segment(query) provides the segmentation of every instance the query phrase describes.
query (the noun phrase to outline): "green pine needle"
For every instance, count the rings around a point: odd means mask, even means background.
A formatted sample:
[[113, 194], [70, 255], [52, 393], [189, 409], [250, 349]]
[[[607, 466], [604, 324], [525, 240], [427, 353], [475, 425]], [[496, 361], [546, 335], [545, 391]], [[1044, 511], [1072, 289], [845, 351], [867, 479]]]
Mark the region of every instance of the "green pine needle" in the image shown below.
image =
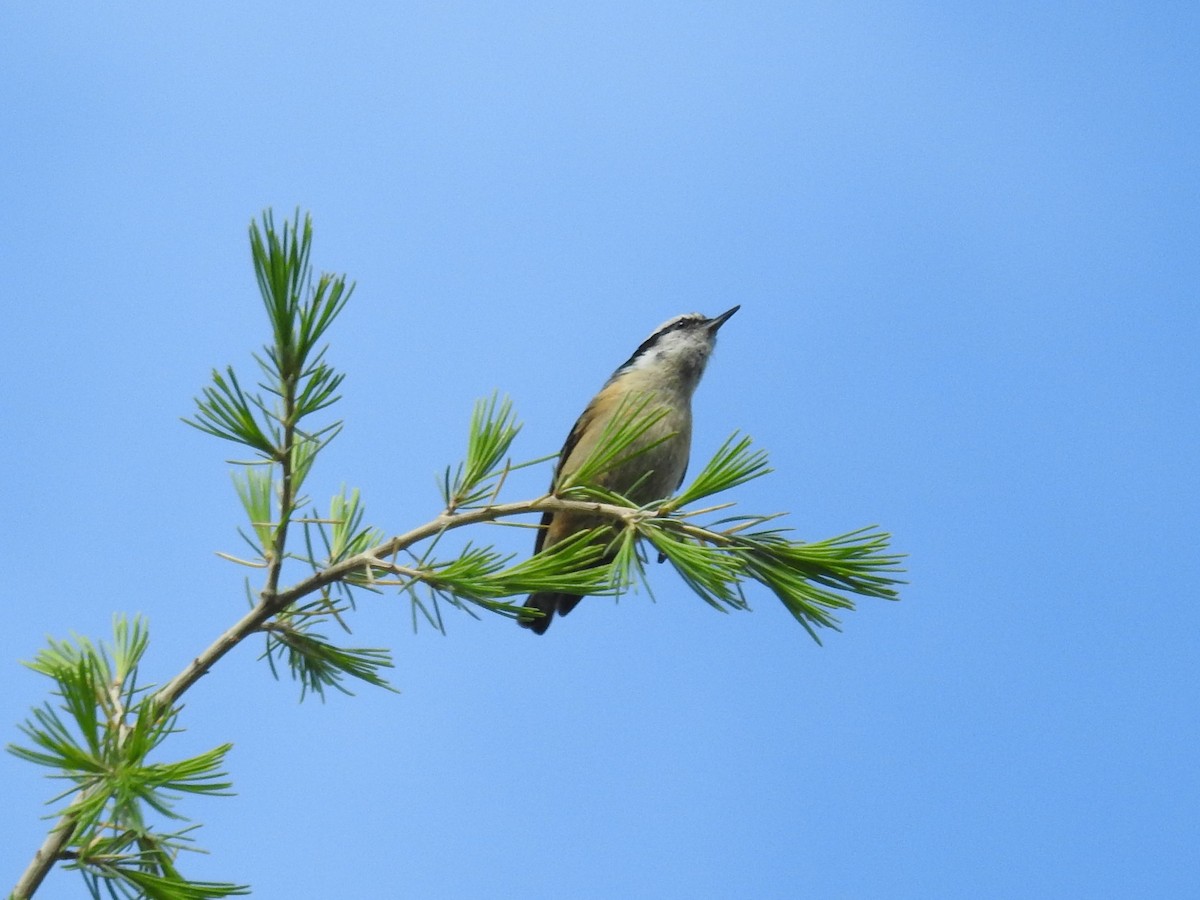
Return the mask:
[[744, 567], [739, 555], [713, 546], [693, 542], [668, 533], [660, 527], [648, 527], [643, 532], [657, 551], [668, 560], [690, 588], [708, 604], [723, 612], [729, 608], [742, 609], [747, 608], [738, 588], [739, 577]]
[[324, 701], [326, 687], [348, 695], [354, 694], [344, 683], [347, 676], [391, 691], [397, 690], [379, 673], [381, 669], [394, 667], [389, 650], [378, 648], [353, 648], [337, 646], [301, 619], [293, 618], [288, 620], [278, 620], [263, 627], [267, 634], [267, 647], [262, 656], [268, 659], [272, 672], [278, 677], [275, 661], [276, 656], [282, 656], [295, 680], [301, 684], [301, 698], [312, 692]]
[[669, 508], [677, 508], [688, 505], [711, 495], [729, 490], [773, 471], [768, 465], [766, 452], [762, 450], [751, 451], [751, 440], [747, 435], [739, 438], [735, 432], [723, 444], [688, 487], [674, 497]]
[[495, 492], [496, 480], [504, 474], [499, 468], [521, 427], [515, 418], [510, 400], [493, 393], [490, 399], [476, 401], [471, 418], [466, 459], [457, 468], [452, 478], [448, 467], [443, 478], [443, 500], [449, 510], [477, 505]]

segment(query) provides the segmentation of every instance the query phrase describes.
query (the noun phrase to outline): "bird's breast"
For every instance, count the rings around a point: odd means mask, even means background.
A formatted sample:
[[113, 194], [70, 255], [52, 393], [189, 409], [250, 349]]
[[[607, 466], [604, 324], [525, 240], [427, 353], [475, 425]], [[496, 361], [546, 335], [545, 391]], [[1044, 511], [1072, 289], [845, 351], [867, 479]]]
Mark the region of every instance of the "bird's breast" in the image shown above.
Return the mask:
[[[601, 485], [626, 495], [636, 503], [643, 504], [666, 497], [674, 492], [683, 476], [689, 458], [692, 427], [690, 405], [668, 402], [665, 407], [668, 411], [631, 445], [623, 461], [600, 477]], [[645, 412], [652, 412], [656, 405], [652, 402]]]

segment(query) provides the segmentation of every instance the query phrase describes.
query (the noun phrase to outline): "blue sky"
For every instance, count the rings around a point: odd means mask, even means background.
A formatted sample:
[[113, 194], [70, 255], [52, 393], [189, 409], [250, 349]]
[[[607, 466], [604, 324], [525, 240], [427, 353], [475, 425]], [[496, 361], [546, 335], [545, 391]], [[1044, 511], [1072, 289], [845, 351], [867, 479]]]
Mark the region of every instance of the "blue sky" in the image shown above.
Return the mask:
[[[355, 619], [360, 644], [394, 648], [399, 696], [373, 690], [300, 705], [245, 645], [187, 695], [180, 754], [229, 741], [237, 798], [188, 803], [210, 856], [184, 860], [191, 874], [252, 883], [258, 896], [583, 897], [1194, 896], [1200, 801], [1197, 605], [1200, 188], [1196, 8], [1148, 3], [848, 4], [362, 4], [337, 11], [316, 3], [6, 7], [0, 13], [4, 166], [0, 168], [0, 254], [7, 277], [1, 469], [8, 502], [0, 715], [8, 742], [46, 685], [21, 667], [49, 634], [107, 635], [114, 611], [145, 613], [155, 636], [144, 677], [163, 682], [244, 610], [243, 573], [213, 554], [239, 548], [227, 448], [179, 423], [214, 366], [247, 366], [266, 336], [248, 255], [246, 225], [265, 208], [313, 213], [316, 266], [350, 275], [358, 289], [331, 337], [330, 359], [345, 372], [344, 431], [309, 484], [319, 499], [345, 483], [362, 488], [373, 523], [399, 533], [437, 514], [436, 473], [459, 457], [473, 400], [507, 391], [525, 424], [514, 453], [526, 458], [554, 452], [590, 394], [661, 320], [740, 304], [696, 397], [695, 456], [704, 458], [737, 428], [770, 452], [775, 474], [736, 492], [743, 512], [789, 511], [798, 538], [819, 539], [878, 522], [911, 557], [902, 603], [866, 602], [817, 648], [766, 591], [750, 591], [753, 613], [721, 616], [687, 593], [666, 566], [653, 571], [655, 599], [590, 600], [540, 640], [502, 620], [450, 616], [448, 635], [412, 631], [407, 607], [391, 596], [368, 602]], [[7, 754], [1, 760], [0, 882], [11, 884], [41, 840], [51, 783]], [[477, 536], [526, 553], [529, 533], [493, 529]], [[56, 872], [43, 896], [79, 896], [77, 876]], [[542, 491], [549, 470], [514, 480], [512, 500]]]

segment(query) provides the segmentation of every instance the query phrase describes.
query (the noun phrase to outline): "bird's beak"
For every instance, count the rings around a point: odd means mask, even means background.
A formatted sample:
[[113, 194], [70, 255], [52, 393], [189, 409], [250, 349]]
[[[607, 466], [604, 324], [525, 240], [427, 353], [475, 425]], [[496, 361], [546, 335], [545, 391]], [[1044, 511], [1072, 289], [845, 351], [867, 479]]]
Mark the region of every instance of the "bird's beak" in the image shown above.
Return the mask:
[[710, 333], [715, 334], [720, 327], [741, 308], [739, 304], [718, 316], [709, 320], [707, 328]]

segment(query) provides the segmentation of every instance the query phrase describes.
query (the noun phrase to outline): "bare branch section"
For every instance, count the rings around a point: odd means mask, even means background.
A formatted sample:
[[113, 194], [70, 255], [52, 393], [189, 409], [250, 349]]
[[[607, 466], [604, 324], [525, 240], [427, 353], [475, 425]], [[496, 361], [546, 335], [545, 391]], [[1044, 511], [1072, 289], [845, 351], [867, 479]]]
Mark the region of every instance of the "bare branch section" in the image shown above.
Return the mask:
[[[13, 898], [32, 897], [53, 865], [78, 869], [93, 897], [214, 898], [246, 893], [246, 886], [188, 880], [177, 866], [196, 826], [163, 827], [184, 822], [175, 804], [187, 794], [226, 795], [230, 787], [222, 768], [228, 744], [173, 763], [148, 760], [176, 728], [182, 696], [223, 657], [252, 636], [261, 636], [272, 672], [288, 671], [303, 694], [342, 690], [355, 681], [391, 689], [383, 673], [393, 665], [387, 649], [339, 645], [325, 631], [350, 632], [349, 619], [362, 594], [398, 593], [410, 602], [414, 619], [444, 630], [444, 608], [515, 619], [531, 613], [520, 604], [526, 594], [549, 591], [581, 595], [615, 595], [646, 584], [645, 547], [654, 551], [701, 600], [722, 611], [748, 609], [745, 586], [757, 583], [776, 596], [815, 640], [861, 597], [895, 599], [901, 558], [888, 550], [889, 535], [870, 527], [818, 542], [800, 542], [779, 527], [779, 515], [729, 515], [733, 503], [711, 499], [769, 471], [766, 454], [735, 434], [680, 493], [643, 506], [594, 485], [614, 461], [627, 462], [647, 418], [661, 414], [650, 402], [637, 407], [597, 447], [576, 478], [559, 493], [529, 500], [500, 501], [510, 472], [553, 457], [514, 464], [509, 453], [520, 428], [509, 401], [496, 395], [475, 405], [463, 462], [446, 469], [442, 480], [443, 510], [426, 524], [389, 538], [367, 523], [359, 491], [341, 488], [321, 512], [304, 493], [313, 465], [343, 423], [314, 420], [337, 401], [342, 378], [327, 362], [323, 340], [354, 289], [342, 276], [313, 275], [309, 262], [313, 226], [298, 215], [278, 229], [269, 211], [250, 227], [252, 259], [272, 338], [254, 358], [260, 371], [254, 391], [230, 367], [214, 372], [188, 423], [203, 432], [240, 445], [249, 459], [239, 463], [233, 481], [245, 515], [240, 553], [221, 556], [264, 573], [249, 610], [159, 688], [138, 685], [138, 668], [150, 642], [145, 622], [117, 617], [111, 648], [80, 637], [52, 642], [28, 665], [53, 680], [55, 700], [35, 710], [22, 728], [27, 742], [9, 751], [67, 781], [58, 818], [13, 889]], [[579, 513], [597, 526], [522, 561], [486, 543], [472, 542], [448, 555], [439, 551], [443, 535], [548, 512]]]

